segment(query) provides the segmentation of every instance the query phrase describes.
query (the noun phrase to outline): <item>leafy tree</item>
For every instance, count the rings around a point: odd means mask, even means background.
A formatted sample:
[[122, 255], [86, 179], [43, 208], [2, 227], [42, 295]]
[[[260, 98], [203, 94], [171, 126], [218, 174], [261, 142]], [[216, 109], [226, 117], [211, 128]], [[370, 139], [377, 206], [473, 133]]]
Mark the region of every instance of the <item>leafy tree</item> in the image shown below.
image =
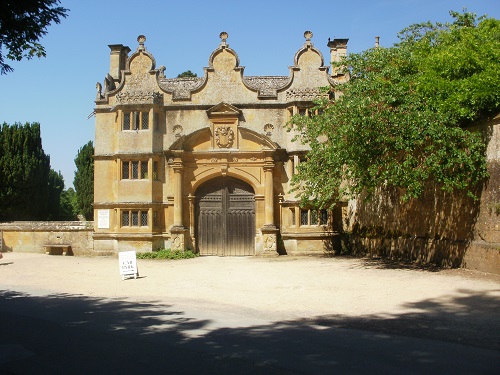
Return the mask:
[[189, 70], [186, 71], [181, 73], [176, 77], [179, 78], [192, 78], [197, 77], [197, 74], [192, 72]]
[[30, 59], [34, 57], [45, 57], [46, 53], [44, 47], [38, 42], [41, 37], [46, 35], [48, 26], [53, 22], [59, 24], [62, 18], [66, 18], [68, 9], [58, 6], [60, 0], [2, 0], [0, 3], [0, 74], [5, 74], [14, 70], [4, 60], [3, 50], [4, 46], [7, 51], [7, 59], [19, 61], [25, 58]]
[[59, 220], [77, 220], [78, 209], [76, 195], [76, 191], [72, 188], [68, 188], [67, 190], [63, 190], [60, 197], [60, 203]]
[[500, 21], [489, 18], [476, 19], [475, 14], [450, 12], [455, 22], [443, 24], [427, 23], [409, 26], [400, 33], [400, 42], [389, 48], [376, 48], [348, 56], [336, 66], [351, 76], [349, 81], [336, 87], [343, 93], [337, 101], [322, 100], [318, 102], [319, 115], [310, 117], [295, 116], [292, 120], [293, 126], [299, 133], [299, 138], [311, 147], [307, 160], [299, 165], [299, 172], [294, 178], [295, 188], [303, 200], [325, 207], [342, 198], [354, 198], [364, 191], [368, 197], [380, 186], [401, 188], [404, 200], [420, 196], [426, 184], [432, 181], [446, 191], [464, 189], [472, 195], [476, 185], [486, 177], [485, 145], [480, 134], [468, 130], [466, 126], [498, 113], [500, 101]]
[[84, 215], [87, 220], [93, 220], [93, 214], [94, 184], [94, 162], [93, 157], [94, 153], [94, 149], [92, 141], [90, 141], [80, 149], [75, 159], [75, 164], [77, 169], [75, 172], [75, 177], [73, 182], [76, 192], [77, 205], [80, 213]]
[[50, 220], [60, 220], [60, 212], [61, 194], [64, 188], [64, 180], [62, 175], [60, 172], [56, 172], [52, 169], [50, 169], [48, 179], [48, 196], [47, 219]]
[[22, 125], [18, 123], [11, 125], [4, 123], [0, 128], [0, 220], [43, 220], [47, 218], [49, 176], [50, 166], [50, 157], [44, 153], [40, 133], [40, 125], [36, 123]]

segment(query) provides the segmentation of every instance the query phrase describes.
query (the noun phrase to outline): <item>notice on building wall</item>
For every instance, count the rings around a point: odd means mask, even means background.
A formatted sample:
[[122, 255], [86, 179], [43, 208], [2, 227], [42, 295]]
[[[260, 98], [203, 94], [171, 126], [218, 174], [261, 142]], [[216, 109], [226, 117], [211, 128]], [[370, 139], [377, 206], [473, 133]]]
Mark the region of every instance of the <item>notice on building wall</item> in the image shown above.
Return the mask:
[[123, 252], [119, 252], [119, 258], [120, 274], [122, 275], [122, 279], [125, 279], [127, 277], [132, 277], [136, 278], [139, 276], [138, 271], [136, 257], [136, 251], [125, 251]]
[[98, 209], [98, 229], [109, 229], [110, 227], [110, 219], [109, 210], [100, 209], [99, 211]]

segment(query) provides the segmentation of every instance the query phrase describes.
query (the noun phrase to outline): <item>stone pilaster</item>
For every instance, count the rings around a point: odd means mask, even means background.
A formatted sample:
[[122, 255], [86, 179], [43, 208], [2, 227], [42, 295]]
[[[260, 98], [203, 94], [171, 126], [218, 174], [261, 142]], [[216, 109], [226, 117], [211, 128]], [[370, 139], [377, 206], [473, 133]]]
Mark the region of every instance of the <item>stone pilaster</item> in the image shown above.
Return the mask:
[[272, 153], [268, 153], [265, 157], [264, 172], [264, 184], [265, 182], [264, 197], [265, 209], [264, 226], [261, 228], [263, 245], [263, 255], [277, 255], [277, 238], [278, 230], [274, 221], [274, 193], [273, 180], [274, 178], [273, 173], [275, 164], [274, 162]]
[[173, 157], [169, 159], [169, 163], [174, 173], [174, 195], [174, 219], [173, 226], [170, 231], [171, 235], [172, 244], [171, 246], [172, 250], [178, 250], [185, 251], [185, 238], [187, 231], [183, 224], [183, 214], [182, 210], [183, 206], [182, 198], [182, 194], [183, 172], [184, 168], [182, 160], [182, 151], [174, 153]]
[[271, 156], [266, 156], [265, 164], [263, 168], [264, 169], [265, 183], [265, 217], [264, 226], [275, 226], [274, 221], [274, 199], [273, 178], [274, 162]]
[[174, 226], [183, 227], [182, 202], [182, 190], [183, 170], [184, 168], [180, 157], [175, 157], [171, 165], [174, 175]]

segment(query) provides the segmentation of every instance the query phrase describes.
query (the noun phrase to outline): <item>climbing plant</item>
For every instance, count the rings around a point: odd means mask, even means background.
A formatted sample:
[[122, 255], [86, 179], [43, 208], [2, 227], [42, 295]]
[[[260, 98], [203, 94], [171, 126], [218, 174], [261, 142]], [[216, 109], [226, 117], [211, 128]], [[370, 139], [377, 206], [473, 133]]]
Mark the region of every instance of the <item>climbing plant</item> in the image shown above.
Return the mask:
[[486, 177], [485, 144], [480, 134], [470, 130], [470, 125], [486, 119], [498, 113], [500, 102], [500, 21], [465, 12], [450, 12], [453, 23], [426, 23], [411, 25], [399, 33], [400, 42], [388, 48], [380, 47], [349, 55], [335, 66], [351, 79], [336, 87], [342, 94], [338, 100], [323, 99], [317, 102], [317, 116], [293, 116], [290, 126], [300, 135], [296, 138], [311, 146], [306, 160], [300, 164], [293, 181], [296, 190], [303, 200], [321, 207], [326, 207], [341, 199], [358, 197], [362, 192], [369, 198], [379, 186], [397, 187], [402, 190], [404, 200], [420, 196], [427, 182], [432, 181], [446, 191], [465, 190], [472, 194], [475, 186]]

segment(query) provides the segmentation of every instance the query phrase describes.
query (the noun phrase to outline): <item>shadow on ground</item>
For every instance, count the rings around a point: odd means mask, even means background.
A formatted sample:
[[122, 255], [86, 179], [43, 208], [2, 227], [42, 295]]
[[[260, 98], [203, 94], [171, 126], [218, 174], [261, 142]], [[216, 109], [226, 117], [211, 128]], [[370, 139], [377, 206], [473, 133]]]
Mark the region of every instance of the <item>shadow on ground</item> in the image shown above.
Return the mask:
[[[455, 373], [496, 373], [500, 365], [500, 322], [497, 316], [500, 300], [498, 291], [483, 293], [461, 290], [459, 295], [443, 300], [424, 300], [407, 306], [412, 311], [398, 315], [345, 316], [339, 315], [322, 316], [237, 328], [213, 328], [211, 319], [198, 319], [190, 317], [178, 307], [153, 301], [140, 303], [123, 300], [105, 299], [76, 295], [59, 294], [40, 297], [0, 290], [0, 373], [33, 374], [37, 373], [92, 374], [107, 373], [136, 374], [140, 373], [205, 374], [297, 374], [354, 373]], [[225, 319], [221, 308], [220, 321]]]
[[414, 262], [408, 262], [394, 259], [390, 259], [378, 257], [374, 257], [370, 258], [366, 257], [360, 259], [363, 267], [367, 268], [390, 269], [417, 270], [432, 272], [438, 272], [443, 271], [444, 268], [431, 264], [425, 264]]

